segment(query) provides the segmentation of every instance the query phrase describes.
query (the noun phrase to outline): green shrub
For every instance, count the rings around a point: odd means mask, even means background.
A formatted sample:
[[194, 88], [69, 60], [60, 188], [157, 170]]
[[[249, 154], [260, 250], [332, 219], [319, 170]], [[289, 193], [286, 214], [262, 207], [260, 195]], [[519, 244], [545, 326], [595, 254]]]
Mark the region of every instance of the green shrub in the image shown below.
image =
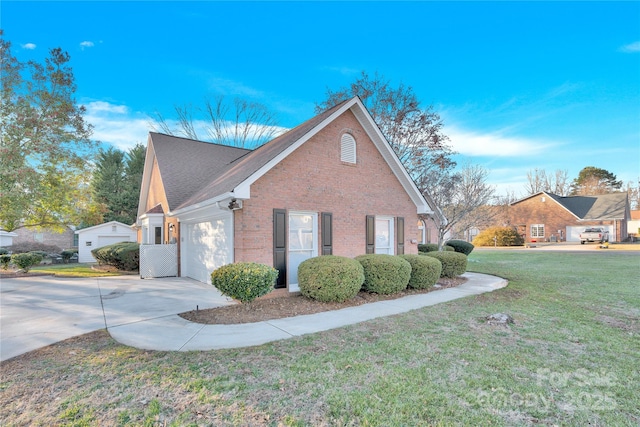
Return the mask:
[[21, 253], [17, 254], [13, 254], [11, 258], [14, 264], [24, 271], [24, 272], [28, 272], [33, 266], [38, 265], [42, 261], [43, 257], [37, 253]]
[[327, 255], [308, 259], [301, 263], [298, 269], [298, 280], [301, 294], [309, 298], [324, 302], [343, 302], [356, 296], [362, 287], [365, 278], [363, 266], [357, 260], [339, 256]]
[[0, 255], [2, 255], [9, 254], [9, 250], [3, 247], [0, 247]]
[[134, 242], [121, 242], [95, 249], [91, 251], [93, 257], [97, 260], [99, 264], [108, 265], [115, 267], [119, 270], [128, 271], [139, 270], [139, 244]]
[[[426, 244], [418, 244], [418, 251], [421, 253], [435, 252], [439, 251], [439, 247], [438, 244], [432, 243], [428, 243]], [[449, 251], [453, 251], [455, 250], [452, 246], [444, 245], [442, 250]]]
[[[476, 246], [520, 246], [524, 245], [524, 240], [520, 234], [512, 227], [491, 227], [481, 232], [474, 238], [472, 243]], [[496, 238], [494, 243], [494, 237]]]
[[4, 254], [0, 254], [0, 264], [2, 269], [4, 270], [8, 270], [9, 265], [11, 261], [11, 255], [10, 255], [7, 253], [2, 253]]
[[424, 255], [426, 256], [433, 257], [439, 260], [442, 265], [442, 269], [440, 277], [454, 278], [463, 274], [466, 272], [467, 264], [467, 256], [461, 253], [448, 251], [443, 251], [441, 252], [430, 252]]
[[61, 252], [60, 255], [64, 263], [68, 263], [71, 258], [75, 253], [74, 251], [70, 250], [65, 250]]
[[363, 266], [365, 279], [362, 288], [367, 291], [379, 294], [393, 294], [406, 289], [411, 275], [411, 266], [408, 261], [396, 256], [381, 254], [372, 254], [355, 257]]
[[425, 244], [418, 244], [418, 251], [422, 253], [432, 252], [434, 251], [438, 251], [439, 249], [437, 244], [429, 243]]
[[49, 253], [45, 251], [37, 250], [33, 251], [30, 251], [30, 253], [35, 254], [41, 257], [41, 259], [45, 259], [45, 258], [49, 257]]
[[399, 256], [409, 262], [412, 268], [411, 275], [408, 285], [409, 288], [418, 289], [427, 289], [435, 285], [440, 276], [442, 268], [441, 262], [437, 259], [432, 257], [411, 254], [399, 255]]
[[462, 240], [450, 240], [445, 244], [448, 246], [452, 247], [456, 253], [457, 252], [462, 253], [468, 256], [473, 250], [474, 249], [474, 245], [466, 241]]
[[216, 287], [223, 295], [230, 297], [245, 303], [250, 302], [259, 297], [265, 295], [274, 289], [275, 282], [278, 276], [278, 271], [272, 267], [262, 264], [247, 262], [239, 262], [241, 263], [228, 264], [218, 268], [211, 275], [212, 285]]

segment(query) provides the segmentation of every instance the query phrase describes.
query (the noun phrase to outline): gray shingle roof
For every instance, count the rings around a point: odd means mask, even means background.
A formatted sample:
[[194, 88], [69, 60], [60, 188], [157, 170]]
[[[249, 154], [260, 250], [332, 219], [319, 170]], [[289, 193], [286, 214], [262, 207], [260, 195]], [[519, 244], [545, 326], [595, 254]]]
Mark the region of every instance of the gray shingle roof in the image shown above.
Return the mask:
[[[580, 219], [585, 220], [601, 220], [628, 219], [627, 215], [628, 200], [627, 193], [614, 193], [601, 195], [581, 196], [560, 196], [550, 193], [542, 192], [535, 195], [543, 193], [552, 198]], [[522, 199], [525, 200], [536, 195]]]
[[185, 202], [195, 192], [206, 186], [223, 170], [233, 161], [249, 152], [249, 150], [171, 136], [158, 133], [149, 133], [164, 186], [170, 210], [174, 210]]
[[345, 103], [343, 102], [327, 110], [254, 150], [249, 150], [182, 138], [156, 133], [150, 133], [151, 138], [170, 209], [174, 211], [211, 199], [231, 191], [265, 165], [312, 130]]

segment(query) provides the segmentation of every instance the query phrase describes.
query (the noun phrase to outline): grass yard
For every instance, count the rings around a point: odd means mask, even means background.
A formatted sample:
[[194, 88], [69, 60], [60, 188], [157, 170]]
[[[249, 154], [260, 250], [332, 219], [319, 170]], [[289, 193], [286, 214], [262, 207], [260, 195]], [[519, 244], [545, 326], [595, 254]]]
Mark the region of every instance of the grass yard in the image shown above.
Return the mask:
[[[0, 425], [133, 425], [342, 426], [549, 425], [636, 426], [640, 424], [639, 362], [640, 348], [640, 320], [639, 256], [610, 252], [575, 253], [477, 250], [470, 255], [469, 270], [501, 276], [511, 281], [507, 288], [490, 293], [348, 327], [246, 349], [187, 353], [142, 351], [120, 345], [102, 331], [69, 340], [1, 364]], [[509, 326], [487, 325], [485, 316], [500, 312], [510, 314], [516, 323]]]
[[52, 274], [52, 275], [68, 277], [100, 277], [121, 275], [124, 273], [116, 271], [98, 270], [91, 269], [91, 264], [77, 263], [71, 264], [52, 264], [33, 267], [30, 271], [40, 273]]

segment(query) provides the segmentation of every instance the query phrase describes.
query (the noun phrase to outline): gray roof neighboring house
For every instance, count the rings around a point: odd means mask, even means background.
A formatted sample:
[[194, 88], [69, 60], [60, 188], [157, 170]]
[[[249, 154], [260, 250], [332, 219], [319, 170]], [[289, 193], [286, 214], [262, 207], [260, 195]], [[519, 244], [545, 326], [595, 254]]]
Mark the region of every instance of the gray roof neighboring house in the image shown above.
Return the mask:
[[540, 195], [546, 195], [562, 206], [580, 220], [621, 220], [628, 219], [629, 215], [629, 203], [627, 193], [614, 193], [599, 195], [577, 196], [559, 196], [552, 193], [544, 192], [540, 192], [533, 195], [512, 203], [515, 204], [521, 201]]

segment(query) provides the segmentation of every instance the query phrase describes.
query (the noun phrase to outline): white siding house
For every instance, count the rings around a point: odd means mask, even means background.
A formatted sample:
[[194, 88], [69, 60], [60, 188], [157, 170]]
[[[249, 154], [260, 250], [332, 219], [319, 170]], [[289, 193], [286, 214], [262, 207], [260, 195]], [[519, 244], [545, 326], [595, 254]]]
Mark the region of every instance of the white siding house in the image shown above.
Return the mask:
[[131, 226], [115, 221], [114, 221], [75, 231], [78, 236], [78, 262], [85, 263], [96, 262], [95, 258], [91, 255], [91, 250], [115, 243], [124, 242], [136, 242], [137, 238], [137, 233]]

